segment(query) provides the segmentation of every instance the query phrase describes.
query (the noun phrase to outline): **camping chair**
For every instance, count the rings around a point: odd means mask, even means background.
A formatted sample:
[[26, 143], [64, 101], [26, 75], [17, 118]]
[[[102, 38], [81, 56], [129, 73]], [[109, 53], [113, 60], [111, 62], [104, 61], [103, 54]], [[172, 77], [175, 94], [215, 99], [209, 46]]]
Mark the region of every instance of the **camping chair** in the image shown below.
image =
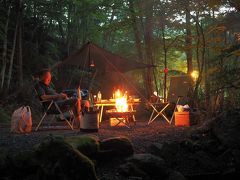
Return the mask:
[[[61, 109], [55, 101], [51, 100], [40, 100], [36, 90], [34, 86], [34, 92], [35, 90], [36, 97], [40, 103], [42, 107], [43, 113], [43, 115], [40, 120], [35, 129], [35, 131], [39, 131], [38, 130], [46, 116], [49, 115], [53, 115], [53, 117], [50, 122], [57, 117], [56, 116], [56, 115], [60, 115], [70, 128], [73, 130], [74, 118], [73, 111], [70, 109], [66, 108], [67, 110], [63, 111], [65, 112], [69, 112], [70, 116], [70, 117], [69, 121], [64, 115], [62, 110]], [[47, 105], [45, 104], [48, 103]], [[53, 109], [55, 110], [52, 110]]]
[[[155, 97], [155, 101], [152, 103], [150, 103], [150, 107], [152, 108], [152, 112], [148, 122], [148, 124], [151, 124], [157, 117], [161, 116], [170, 124], [172, 123], [175, 113], [177, 105], [181, 103], [182, 104], [186, 102], [187, 101], [186, 98], [188, 95], [191, 85], [191, 79], [190, 77], [185, 75], [186, 76], [174, 76], [170, 78], [170, 85], [167, 102], [161, 102], [161, 98], [156, 96]], [[170, 104], [174, 104], [175, 105], [174, 110], [170, 119], [169, 119], [165, 113], [166, 109], [168, 108]]]
[[[169, 124], [171, 124], [174, 114], [174, 112], [171, 118], [170, 120], [165, 113], [165, 111], [169, 106], [172, 103], [168, 102], [161, 102], [161, 98], [158, 97], [156, 101], [156, 102], [150, 104], [150, 105], [152, 108], [153, 109], [150, 117], [148, 123], [148, 125], [152, 123], [158, 116], [162, 116]], [[176, 107], [178, 104], [180, 100], [181, 96], [179, 96], [176, 103], [174, 110], [175, 112]]]

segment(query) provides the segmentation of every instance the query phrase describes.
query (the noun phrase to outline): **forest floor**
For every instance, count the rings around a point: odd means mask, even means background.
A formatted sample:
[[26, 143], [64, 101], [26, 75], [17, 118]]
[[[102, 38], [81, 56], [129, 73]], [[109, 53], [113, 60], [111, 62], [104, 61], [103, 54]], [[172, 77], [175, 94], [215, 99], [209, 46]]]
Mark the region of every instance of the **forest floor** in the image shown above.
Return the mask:
[[[160, 143], [176, 141], [182, 141], [188, 138], [191, 131], [194, 127], [178, 127], [171, 125], [167, 123], [162, 119], [158, 119], [149, 125], [147, 124], [148, 120], [143, 120], [137, 121], [136, 125], [132, 126], [130, 129], [124, 126], [121, 127], [117, 126], [111, 127], [108, 120], [106, 120], [101, 123], [98, 133], [90, 133], [98, 136], [102, 140], [108, 138], [121, 136], [125, 136], [131, 140], [133, 144], [136, 153], [149, 153], [149, 147], [154, 143]], [[37, 144], [41, 142], [46, 136], [50, 134], [55, 135], [59, 135], [64, 137], [79, 136], [84, 135], [89, 133], [84, 133], [78, 130], [60, 129], [59, 128], [62, 122], [57, 123], [58, 128], [46, 129], [41, 129], [37, 132], [33, 131], [32, 133], [26, 134], [13, 134], [9, 132], [10, 128], [10, 124], [4, 124], [0, 125], [0, 148], [6, 149], [8, 153], [13, 154], [17, 153], [17, 152], [31, 149]], [[112, 179], [121, 180], [122, 176], [119, 176], [117, 168], [122, 162], [121, 160], [118, 162], [114, 160], [114, 162], [110, 162], [96, 166], [97, 176], [101, 179]]]
[[[136, 153], [147, 153], [149, 146], [153, 143], [158, 142], [160, 143], [168, 141], [180, 141], [186, 139], [189, 135], [190, 129], [195, 127], [177, 127], [173, 125], [170, 125], [163, 120], [156, 120], [149, 125], [143, 120], [137, 121], [136, 125], [132, 126], [130, 129], [125, 126], [117, 126], [111, 127], [108, 120], [101, 122], [99, 130], [97, 133], [89, 133], [97, 136], [102, 140], [108, 138], [121, 136], [125, 136], [131, 140], [134, 146]], [[64, 137], [79, 136], [89, 134], [78, 130], [69, 130], [66, 126], [64, 127], [62, 122], [59, 122], [54, 124], [57, 125], [50, 128], [43, 125], [43, 128], [36, 132], [34, 131], [30, 133], [26, 134], [16, 134], [10, 133], [10, 124], [0, 124], [0, 147], [7, 148], [9, 153], [14, 153], [19, 151], [31, 149], [36, 144], [40, 143], [46, 136], [50, 134], [55, 135], [59, 135]]]

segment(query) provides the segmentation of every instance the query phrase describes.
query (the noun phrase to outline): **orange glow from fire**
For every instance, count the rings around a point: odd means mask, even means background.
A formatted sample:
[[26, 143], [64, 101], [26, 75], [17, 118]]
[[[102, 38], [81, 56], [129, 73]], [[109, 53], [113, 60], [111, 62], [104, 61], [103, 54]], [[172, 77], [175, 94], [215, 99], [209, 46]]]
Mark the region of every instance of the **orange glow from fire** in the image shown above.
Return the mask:
[[118, 89], [115, 93], [116, 101], [115, 106], [118, 112], [124, 112], [128, 111], [128, 107], [127, 98], [123, 96], [122, 95], [121, 91]]
[[115, 95], [116, 99], [121, 97], [121, 91], [118, 89], [115, 93]]
[[118, 112], [124, 112], [128, 111], [128, 107], [127, 100], [125, 97], [119, 97], [121, 98], [116, 98], [116, 104], [115, 105]]

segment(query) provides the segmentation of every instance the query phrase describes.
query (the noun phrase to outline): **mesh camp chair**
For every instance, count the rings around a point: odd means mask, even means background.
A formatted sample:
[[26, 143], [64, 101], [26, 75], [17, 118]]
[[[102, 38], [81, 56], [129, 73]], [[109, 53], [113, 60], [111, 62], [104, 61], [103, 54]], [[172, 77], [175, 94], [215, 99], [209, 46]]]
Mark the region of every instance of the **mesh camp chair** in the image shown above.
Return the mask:
[[[176, 109], [177, 105], [186, 103], [188, 100], [187, 98], [191, 87], [192, 81], [190, 77], [186, 75], [182, 76], [172, 76], [170, 79], [170, 85], [168, 95], [167, 102], [162, 102], [162, 100], [160, 97], [154, 96], [154, 101], [150, 103], [150, 107], [152, 108], [152, 112], [148, 122], [148, 124], [151, 124], [156, 118], [161, 116], [162, 117], [170, 124], [172, 123]], [[171, 118], [168, 118], [165, 112], [167, 108], [171, 105], [169, 104], [174, 104], [174, 109]]]
[[[45, 116], [51, 115], [53, 116], [51, 120], [49, 121], [52, 122], [54, 118], [55, 120], [56, 118], [56, 116], [60, 116], [66, 123], [70, 128], [70, 129], [74, 130], [73, 129], [74, 122], [75, 120], [73, 112], [70, 107], [67, 107], [63, 109], [60, 108], [57, 103], [53, 100], [42, 100], [40, 99], [36, 90], [34, 86], [34, 90], [35, 92], [36, 98], [39, 102], [42, 108], [43, 115], [42, 116], [35, 129], [35, 131], [38, 131], [39, 128], [43, 122], [43, 120], [47, 117]], [[70, 116], [69, 119], [66, 118], [64, 114], [66, 112], [68, 112]]]

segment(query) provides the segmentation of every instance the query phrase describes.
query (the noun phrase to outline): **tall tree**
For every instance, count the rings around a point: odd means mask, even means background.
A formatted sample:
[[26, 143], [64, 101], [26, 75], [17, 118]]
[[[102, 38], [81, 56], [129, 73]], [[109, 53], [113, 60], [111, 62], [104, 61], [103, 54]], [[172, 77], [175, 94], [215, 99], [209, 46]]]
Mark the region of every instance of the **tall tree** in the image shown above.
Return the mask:
[[18, 5], [19, 17], [17, 19], [19, 25], [18, 28], [18, 81], [19, 81], [18, 83], [21, 88], [23, 85], [23, 63], [22, 46], [22, 34], [23, 18], [23, 0], [19, 0]]
[[187, 73], [190, 75], [193, 70], [192, 55], [192, 41], [191, 24], [190, 3], [190, 1], [188, 0], [186, 0], [185, 4], [186, 8], [185, 6], [186, 22], [186, 34], [185, 43], [187, 62]]
[[129, 0], [129, 7], [132, 23], [133, 30], [135, 38], [135, 44], [137, 51], [138, 57], [141, 62], [143, 62], [144, 57], [143, 54], [141, 39], [141, 35], [140, 32], [139, 27], [136, 16], [137, 16], [136, 10], [135, 10], [134, 6], [134, 2], [133, 0]]
[[5, 25], [4, 30], [3, 48], [2, 56], [2, 60], [1, 77], [1, 84], [0, 89], [3, 90], [5, 78], [5, 75], [7, 63], [7, 52], [8, 48], [7, 50], [8, 44], [8, 33], [10, 17], [11, 7], [11, 0], [9, 4], [7, 1], [4, 1], [5, 10], [6, 8], [7, 10], [7, 16]]
[[18, 20], [15, 26], [15, 29], [13, 39], [13, 44], [11, 52], [10, 61], [9, 69], [8, 74], [7, 84], [6, 89], [7, 87], [7, 92], [9, 91], [11, 79], [12, 78], [13, 64], [15, 52], [16, 43], [17, 39], [18, 26], [18, 22], [19, 22]]
[[[154, 64], [153, 53], [153, 47], [152, 49], [153, 41], [153, 0], [148, 0], [150, 1], [144, 1], [145, 5], [145, 12], [144, 10], [146, 17], [145, 27], [144, 38], [145, 44], [146, 58], [146, 62], [153, 65]], [[153, 92], [153, 67], [149, 68], [148, 67], [145, 78], [147, 91], [147, 96], [150, 97]]]

